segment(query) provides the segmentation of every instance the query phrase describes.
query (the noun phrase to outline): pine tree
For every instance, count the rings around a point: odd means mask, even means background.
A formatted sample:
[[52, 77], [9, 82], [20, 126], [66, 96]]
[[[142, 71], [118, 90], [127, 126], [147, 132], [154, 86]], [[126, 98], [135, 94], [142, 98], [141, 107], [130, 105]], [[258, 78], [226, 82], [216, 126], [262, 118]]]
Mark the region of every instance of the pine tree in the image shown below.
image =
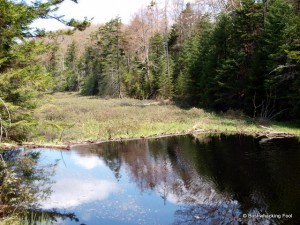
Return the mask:
[[[0, 101], [0, 137], [6, 136], [18, 141], [25, 139], [29, 130], [35, 123], [33, 119], [32, 112], [36, 105], [36, 100], [37, 96], [41, 91], [45, 91], [51, 84], [50, 76], [40, 62], [37, 56], [41, 55], [46, 49], [44, 45], [33, 38], [43, 35], [43, 31], [37, 30], [31, 31], [30, 26], [35, 19], [42, 18], [60, 18], [54, 15], [59, 6], [64, 0], [43, 2], [36, 2], [33, 4], [27, 4], [23, 1], [18, 1], [0, 0]], [[80, 22], [75, 20], [66, 21], [61, 19], [66, 25], [74, 26], [78, 29], [84, 29], [89, 23], [89, 21]]]
[[[86, 57], [85, 61], [87, 66], [88, 71], [84, 82], [83, 93], [86, 94], [95, 94], [96, 89], [98, 94], [102, 96], [122, 97], [122, 77], [125, 72], [125, 57], [123, 49], [123, 38], [121, 30], [121, 21], [119, 17], [118, 18], [113, 19], [97, 30], [92, 36], [92, 45], [87, 48]], [[92, 88], [94, 91], [87, 90]]]
[[263, 50], [262, 54], [264, 54], [266, 58], [265, 88], [272, 91], [272, 95], [267, 96], [272, 99], [274, 105], [271, 112], [266, 112], [264, 113], [270, 117], [278, 116], [285, 119], [298, 117], [300, 114], [300, 108], [299, 87], [300, 81], [299, 76], [299, 54], [300, 46], [299, 42], [300, 26], [300, 19], [297, 10], [295, 10], [294, 5], [290, 4], [286, 1], [280, 0], [272, 0], [269, 5], [264, 33], [263, 46]]
[[82, 80], [81, 89], [81, 94], [86, 95], [95, 95], [99, 94], [99, 84], [101, 77], [102, 73], [102, 69], [103, 67], [100, 60], [101, 60], [100, 50], [99, 50], [95, 45], [86, 47], [84, 54], [81, 59], [81, 71], [83, 82]]
[[64, 89], [66, 91], [79, 91], [80, 87], [80, 75], [78, 67], [77, 50], [76, 42], [75, 41], [71, 41], [73, 42], [68, 46], [65, 58], [65, 65], [66, 67], [64, 73], [66, 77], [66, 83]]
[[47, 72], [51, 74], [52, 78], [54, 84], [53, 91], [63, 91], [66, 83], [65, 68], [65, 58], [57, 40], [55, 40], [50, 46], [49, 44], [49, 49], [47, 53], [48, 57], [48, 61], [47, 59], [45, 63], [44, 62]]

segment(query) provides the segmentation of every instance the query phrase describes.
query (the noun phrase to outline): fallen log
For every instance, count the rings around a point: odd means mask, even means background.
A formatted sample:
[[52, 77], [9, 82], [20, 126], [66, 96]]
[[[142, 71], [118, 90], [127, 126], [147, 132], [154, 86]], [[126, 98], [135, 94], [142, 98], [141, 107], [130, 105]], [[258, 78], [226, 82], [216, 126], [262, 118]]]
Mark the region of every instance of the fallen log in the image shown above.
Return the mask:
[[27, 143], [20, 145], [27, 148], [48, 148], [53, 149], [70, 150], [71, 148], [71, 146], [66, 144], [40, 144], [30, 143]]

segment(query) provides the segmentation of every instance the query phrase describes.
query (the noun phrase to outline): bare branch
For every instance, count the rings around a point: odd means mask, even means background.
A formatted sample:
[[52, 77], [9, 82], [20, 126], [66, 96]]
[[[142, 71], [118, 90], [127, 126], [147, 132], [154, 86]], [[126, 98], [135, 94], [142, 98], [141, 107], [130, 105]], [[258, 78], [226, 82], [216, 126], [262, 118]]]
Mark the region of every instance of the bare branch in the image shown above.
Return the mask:
[[[6, 135], [7, 138], [8, 133], [7, 135], [7, 130], [5, 128], [3, 124], [3, 121], [1, 117], [0, 118], [0, 142], [2, 141], [3, 133], [4, 131]], [[7, 106], [1, 97], [0, 96], [0, 100], [4, 106], [8, 115], [9, 127], [11, 127], [11, 115], [9, 110]]]

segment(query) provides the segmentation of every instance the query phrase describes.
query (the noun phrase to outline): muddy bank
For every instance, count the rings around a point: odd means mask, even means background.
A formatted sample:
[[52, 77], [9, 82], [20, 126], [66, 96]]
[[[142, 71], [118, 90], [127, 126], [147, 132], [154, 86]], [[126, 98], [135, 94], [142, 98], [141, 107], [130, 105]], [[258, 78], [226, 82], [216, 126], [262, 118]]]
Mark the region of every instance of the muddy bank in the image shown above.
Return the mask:
[[105, 139], [97, 140], [93, 141], [89, 140], [79, 143], [74, 143], [70, 144], [70, 148], [76, 147], [84, 145], [97, 144], [112, 142], [122, 142], [138, 140], [147, 139], [155, 139], [174, 136], [194, 135], [203, 134], [234, 134], [247, 135], [251, 135], [260, 140], [268, 139], [269, 140], [277, 138], [292, 138], [297, 136], [292, 134], [287, 133], [273, 132], [255, 132], [257, 133], [250, 132], [244, 131], [246, 132], [225, 132], [216, 130], [212, 130], [208, 131], [197, 129], [199, 130], [194, 130], [189, 132], [175, 133], [164, 134], [149, 136], [145, 136], [130, 138], [125, 138]]
[[254, 132], [256, 133], [246, 131], [242, 132], [226, 132], [215, 130], [210, 130], [208, 131], [200, 129], [196, 129], [198, 130], [194, 130], [187, 132], [162, 134], [150, 136], [144, 136], [129, 138], [120, 138], [108, 139], [92, 140], [88, 140], [81, 142], [64, 143], [58, 144], [47, 144], [25, 143], [15, 144], [7, 143], [3, 143], [0, 145], [0, 149], [4, 150], [8, 150], [20, 147], [31, 148], [45, 148], [65, 150], [70, 150], [71, 148], [83, 145], [96, 144], [111, 142], [122, 142], [138, 140], [145, 139], [155, 139], [173, 136], [180, 136], [192, 134], [192, 135], [203, 134], [231, 134], [250, 135], [254, 136], [257, 140], [269, 140], [277, 138], [292, 138], [297, 136], [292, 134], [287, 133], [273, 132]]

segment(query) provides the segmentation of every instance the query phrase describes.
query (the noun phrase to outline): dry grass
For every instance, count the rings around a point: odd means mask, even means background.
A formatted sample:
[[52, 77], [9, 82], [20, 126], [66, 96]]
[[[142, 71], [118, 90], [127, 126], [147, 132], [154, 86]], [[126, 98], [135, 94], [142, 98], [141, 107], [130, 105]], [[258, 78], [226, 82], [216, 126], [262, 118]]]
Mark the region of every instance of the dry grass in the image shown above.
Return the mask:
[[[39, 138], [35, 138], [34, 141], [39, 142], [49, 142], [53, 143], [68, 142], [78, 142], [90, 140], [108, 139], [115, 138], [127, 138], [175, 133], [186, 133], [198, 129], [202, 129], [206, 131], [239, 132], [257, 132], [268, 131], [279, 132], [285, 129], [281, 126], [263, 128], [253, 122], [238, 112], [234, 112], [230, 111], [226, 114], [218, 115], [197, 108], [193, 108], [186, 110], [171, 104], [167, 104], [163, 102], [148, 101], [144, 101], [132, 99], [104, 99], [93, 97], [84, 97], [80, 96], [75, 93], [57, 93], [47, 97], [46, 103], [37, 110], [36, 114], [40, 122], [37, 131]], [[292, 133], [298, 133], [299, 129], [289, 130]]]

